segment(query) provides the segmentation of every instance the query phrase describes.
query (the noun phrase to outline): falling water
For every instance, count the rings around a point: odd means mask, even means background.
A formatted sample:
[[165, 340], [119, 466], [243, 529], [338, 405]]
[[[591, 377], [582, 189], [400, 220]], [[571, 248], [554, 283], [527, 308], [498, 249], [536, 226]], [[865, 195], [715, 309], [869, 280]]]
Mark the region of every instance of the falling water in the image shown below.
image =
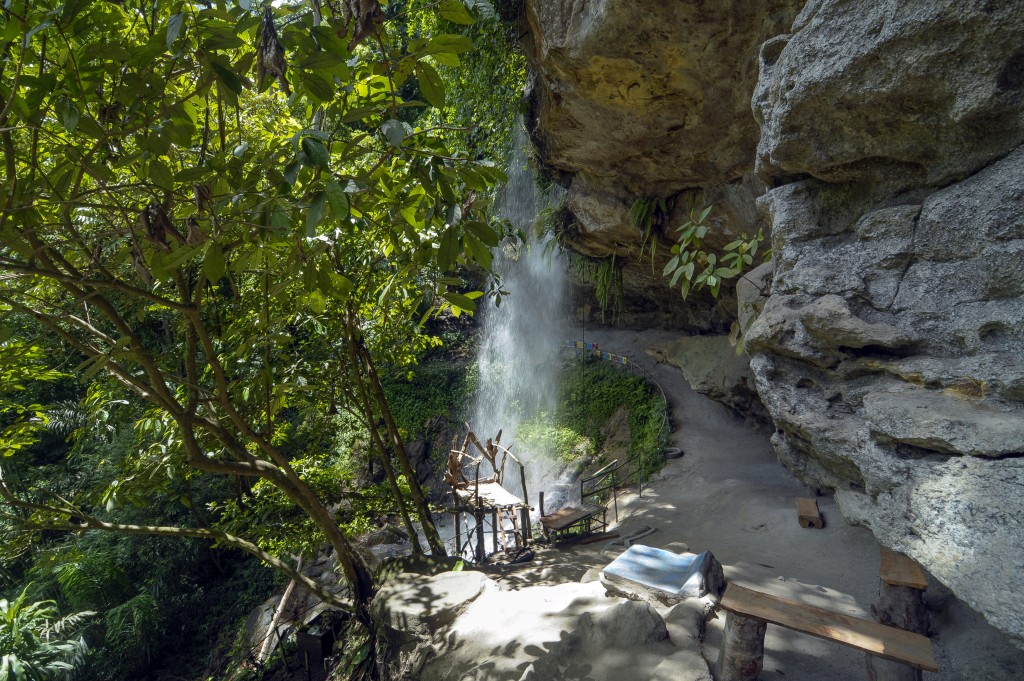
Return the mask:
[[[515, 444], [517, 427], [525, 420], [554, 410], [560, 366], [559, 342], [567, 332], [566, 268], [553, 248], [549, 248], [550, 235], [535, 236], [534, 226], [539, 214], [553, 200], [538, 189], [534, 173], [527, 163], [525, 133], [520, 131], [508, 170], [508, 181], [499, 203], [502, 216], [529, 238], [515, 248], [507, 247], [496, 256], [494, 268], [502, 278], [502, 289], [509, 292], [496, 307], [492, 299], [482, 311], [482, 332], [478, 360], [479, 384], [471, 424], [481, 439], [493, 437], [502, 430], [502, 442], [525, 464], [530, 504], [536, 506], [538, 490], [551, 490], [564, 465], [533, 455]], [[507, 478], [506, 489], [521, 495], [518, 483]]]

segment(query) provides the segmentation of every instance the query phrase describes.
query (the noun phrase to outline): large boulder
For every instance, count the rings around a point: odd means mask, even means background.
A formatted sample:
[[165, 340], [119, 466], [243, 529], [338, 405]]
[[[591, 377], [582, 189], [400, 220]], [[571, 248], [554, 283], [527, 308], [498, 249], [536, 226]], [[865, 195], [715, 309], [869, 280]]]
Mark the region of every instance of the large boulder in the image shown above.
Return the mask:
[[1019, 38], [1024, 29], [1019, 3], [942, 0], [886, 0], [868, 5], [854, 1], [816, 0], [809, 2], [787, 34], [766, 42], [761, 51], [761, 72], [753, 103], [762, 131], [757, 160], [762, 177], [772, 188], [758, 201], [772, 227], [775, 270], [771, 294], [745, 336], [758, 391], [778, 429], [773, 441], [781, 459], [812, 485], [832, 487], [847, 519], [869, 526], [882, 543], [910, 555], [999, 628], [1024, 642], [1024, 262], [1024, 54]]
[[584, 678], [601, 681], [712, 681], [696, 640], [682, 636], [673, 645], [663, 617], [648, 604], [607, 597], [599, 582], [529, 587], [514, 591], [505, 590], [480, 572], [462, 571], [429, 576], [401, 573], [389, 580], [375, 598], [371, 612], [381, 631], [379, 639], [382, 678], [386, 681], [443, 681], [457, 678], [518, 679], [525, 681]]
[[[1024, 13], [1018, 0], [775, 0], [766, 3], [526, 0], [527, 51], [534, 74], [529, 94], [532, 132], [538, 158], [568, 190], [569, 224], [563, 241], [594, 257], [611, 254], [628, 263], [623, 273], [628, 321], [681, 328], [703, 335], [724, 334], [738, 316], [756, 390], [777, 430], [772, 440], [780, 459], [811, 485], [833, 488], [846, 517], [869, 527], [885, 545], [909, 554], [1002, 630], [1024, 642], [1024, 436], [1024, 86]], [[667, 240], [692, 205], [713, 204], [708, 245], [717, 249], [736, 234], [766, 227], [774, 257], [771, 287], [741, 284], [738, 307], [692, 295], [685, 305], [663, 285], [660, 270]], [[628, 209], [641, 197], [668, 199], [671, 207], [649, 235], [632, 226]], [[719, 368], [695, 369], [689, 371], [698, 385], [711, 381]]]

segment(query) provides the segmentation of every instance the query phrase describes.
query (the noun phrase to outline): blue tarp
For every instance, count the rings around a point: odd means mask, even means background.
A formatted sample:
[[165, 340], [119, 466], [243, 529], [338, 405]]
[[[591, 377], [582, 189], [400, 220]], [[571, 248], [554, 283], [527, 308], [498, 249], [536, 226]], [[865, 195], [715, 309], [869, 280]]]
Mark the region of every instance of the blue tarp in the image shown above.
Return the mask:
[[697, 554], [687, 553], [679, 554], [643, 545], [634, 545], [627, 549], [602, 570], [605, 578], [615, 581], [633, 582], [678, 598], [699, 597], [706, 591], [704, 575], [708, 561], [708, 552]]

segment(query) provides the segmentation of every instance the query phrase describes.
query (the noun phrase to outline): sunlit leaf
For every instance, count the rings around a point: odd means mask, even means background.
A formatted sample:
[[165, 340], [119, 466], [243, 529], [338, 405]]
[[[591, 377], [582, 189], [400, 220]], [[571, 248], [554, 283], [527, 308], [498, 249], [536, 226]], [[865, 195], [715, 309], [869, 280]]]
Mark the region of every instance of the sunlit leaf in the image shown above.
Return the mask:
[[404, 125], [400, 121], [393, 119], [389, 119], [381, 126], [381, 130], [388, 142], [394, 147], [400, 147], [405, 137], [406, 133]]
[[426, 100], [433, 106], [440, 108], [446, 107], [446, 98], [445, 87], [440, 77], [434, 68], [425, 62], [421, 62], [416, 63], [415, 70], [421, 91]]

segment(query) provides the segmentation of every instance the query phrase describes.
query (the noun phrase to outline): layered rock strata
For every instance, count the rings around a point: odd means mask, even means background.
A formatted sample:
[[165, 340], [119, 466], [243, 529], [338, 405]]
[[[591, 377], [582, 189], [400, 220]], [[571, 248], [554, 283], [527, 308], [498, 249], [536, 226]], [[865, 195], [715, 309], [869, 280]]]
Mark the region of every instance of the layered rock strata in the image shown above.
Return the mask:
[[758, 201], [772, 225], [775, 274], [771, 293], [745, 338], [758, 390], [778, 430], [773, 440], [780, 457], [811, 484], [833, 488], [846, 519], [868, 525], [883, 544], [912, 556], [997, 627], [1024, 641], [1024, 151], [1024, 13], [1016, 2], [809, 2], [788, 33], [762, 46], [760, 76], [752, 105], [763, 130], [757, 152], [758, 167], [771, 189]]
[[[720, 246], [744, 232], [753, 234], [765, 226], [753, 203], [764, 187], [753, 176], [753, 153], [759, 133], [749, 106], [757, 75], [757, 54], [763, 41], [786, 31], [801, 4], [796, 0], [689, 2], [598, 0], [526, 0], [525, 9], [529, 32], [524, 40], [534, 74], [528, 92], [531, 134], [538, 157], [547, 172], [568, 188], [566, 203], [573, 220], [563, 239], [581, 253], [596, 257], [615, 255], [622, 268], [627, 320], [633, 324], [654, 324], [706, 333], [727, 331], [735, 312], [728, 295], [719, 300], [697, 293], [685, 304], [677, 293], [672, 296], [661, 273], [677, 226], [685, 221], [694, 206], [714, 205], [711, 243]], [[666, 200], [668, 209], [647, 235], [630, 221], [630, 207], [639, 199]]]

